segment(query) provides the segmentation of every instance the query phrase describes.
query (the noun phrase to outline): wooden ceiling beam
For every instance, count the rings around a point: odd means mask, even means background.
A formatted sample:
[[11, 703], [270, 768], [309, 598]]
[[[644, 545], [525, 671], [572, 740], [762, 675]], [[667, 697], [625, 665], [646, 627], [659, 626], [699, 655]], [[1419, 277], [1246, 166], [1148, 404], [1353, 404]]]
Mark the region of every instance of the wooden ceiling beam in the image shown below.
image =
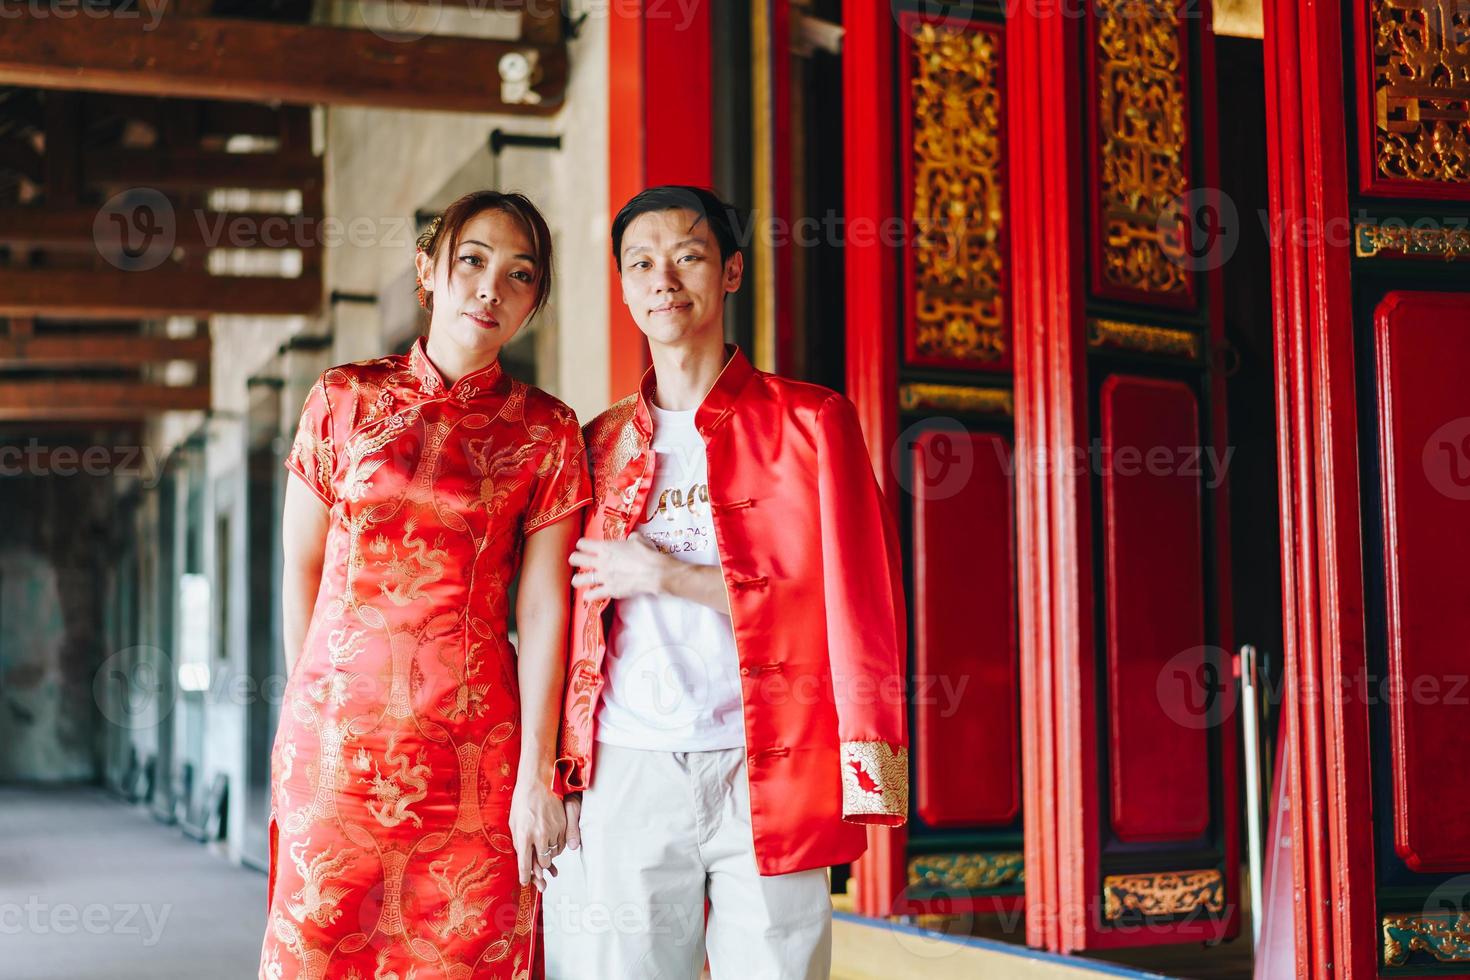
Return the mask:
[[71, 366], [135, 366], [177, 360], [207, 362], [211, 355], [211, 339], [207, 336], [180, 338], [149, 335], [83, 335], [43, 335], [26, 338], [0, 337], [0, 368]]
[[[28, 18], [9, 21], [0, 39], [0, 84], [192, 98], [372, 106], [414, 109], [543, 115], [557, 111], [563, 99], [567, 75], [566, 46], [427, 34], [410, 42], [390, 39], [368, 30], [241, 20], [165, 16], [149, 31], [138, 21], [116, 17], [79, 19]], [[542, 102], [532, 105], [503, 103], [497, 65], [502, 54], [536, 50], [543, 79], [535, 88]]]
[[217, 314], [260, 315], [310, 315], [321, 309], [322, 279], [313, 273], [295, 279], [241, 276], [216, 276], [161, 267], [150, 271], [26, 269], [0, 269], [0, 316], [88, 319], [150, 319], [178, 316], [206, 317]]
[[[173, 225], [176, 245], [188, 248], [207, 247], [236, 248], [293, 248], [308, 249], [320, 246], [324, 231], [319, 216], [256, 212], [216, 212], [175, 206]], [[0, 208], [0, 245], [22, 245], [38, 247], [91, 249], [97, 247], [96, 230], [97, 210], [80, 208], [60, 209], [25, 207], [21, 208]]]
[[0, 379], [0, 421], [100, 420], [134, 419], [164, 411], [208, 410], [210, 406], [210, 385], [171, 386], [130, 382]]
[[303, 154], [253, 153], [233, 153], [205, 150], [114, 150], [83, 157], [83, 180], [90, 185], [151, 187], [160, 190], [230, 188], [268, 189], [294, 189], [319, 183], [322, 178], [322, 158]]

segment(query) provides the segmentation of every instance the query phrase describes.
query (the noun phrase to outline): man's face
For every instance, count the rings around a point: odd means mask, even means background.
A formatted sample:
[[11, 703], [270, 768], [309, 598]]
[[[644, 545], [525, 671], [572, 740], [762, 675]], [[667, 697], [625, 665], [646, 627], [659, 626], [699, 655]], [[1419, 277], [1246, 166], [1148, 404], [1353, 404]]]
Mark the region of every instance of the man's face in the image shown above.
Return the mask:
[[639, 328], [653, 343], [678, 344], [712, 331], [722, 337], [724, 295], [740, 288], [744, 261], [738, 251], [722, 263], [717, 243], [700, 214], [688, 209], [671, 209], [641, 214], [626, 227], [621, 244], [621, 281], [623, 298]]

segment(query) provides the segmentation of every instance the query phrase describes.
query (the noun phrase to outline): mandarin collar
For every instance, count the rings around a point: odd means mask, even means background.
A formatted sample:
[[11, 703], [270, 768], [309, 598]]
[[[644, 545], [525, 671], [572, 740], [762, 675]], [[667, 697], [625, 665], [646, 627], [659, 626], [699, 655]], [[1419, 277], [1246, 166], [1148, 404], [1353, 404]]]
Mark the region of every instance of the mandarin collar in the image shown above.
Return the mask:
[[[419, 336], [409, 351], [409, 367], [425, 395], [433, 396], [445, 393], [447, 387], [442, 376], [426, 353], [426, 337]], [[456, 382], [452, 389], [462, 392], [476, 392], [493, 387], [500, 379], [503, 373], [498, 357], [489, 364], [465, 375]]]
[[[726, 344], [724, 348], [727, 356], [726, 363], [696, 410], [695, 419], [696, 428], [703, 435], [723, 420], [746, 384], [755, 373], [754, 367], [736, 344]], [[652, 439], [653, 427], [650, 406], [656, 381], [654, 367], [648, 367], [640, 383], [634, 419], [645, 439]]]

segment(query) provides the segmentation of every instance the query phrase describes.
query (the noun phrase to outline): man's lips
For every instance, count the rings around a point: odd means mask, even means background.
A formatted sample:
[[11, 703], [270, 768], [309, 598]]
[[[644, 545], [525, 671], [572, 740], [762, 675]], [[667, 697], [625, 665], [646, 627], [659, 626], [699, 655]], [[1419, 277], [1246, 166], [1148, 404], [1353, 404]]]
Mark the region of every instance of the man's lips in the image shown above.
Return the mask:
[[489, 314], [470, 312], [463, 314], [479, 326], [486, 328], [494, 328], [499, 326], [499, 321]]
[[650, 313], [661, 313], [678, 312], [690, 308], [692, 304], [688, 302], [674, 303], [651, 309]]

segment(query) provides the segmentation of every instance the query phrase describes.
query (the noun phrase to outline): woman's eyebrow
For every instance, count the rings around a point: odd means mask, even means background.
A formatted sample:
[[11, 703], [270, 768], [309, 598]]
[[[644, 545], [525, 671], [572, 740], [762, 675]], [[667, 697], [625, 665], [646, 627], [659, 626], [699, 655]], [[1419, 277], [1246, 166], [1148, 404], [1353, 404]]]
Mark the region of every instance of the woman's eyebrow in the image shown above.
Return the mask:
[[[461, 241], [461, 244], [470, 244], [479, 246], [490, 252], [494, 251], [493, 247], [485, 243], [478, 240], [469, 239]], [[514, 257], [535, 264], [535, 257], [527, 253], [516, 253]]]

